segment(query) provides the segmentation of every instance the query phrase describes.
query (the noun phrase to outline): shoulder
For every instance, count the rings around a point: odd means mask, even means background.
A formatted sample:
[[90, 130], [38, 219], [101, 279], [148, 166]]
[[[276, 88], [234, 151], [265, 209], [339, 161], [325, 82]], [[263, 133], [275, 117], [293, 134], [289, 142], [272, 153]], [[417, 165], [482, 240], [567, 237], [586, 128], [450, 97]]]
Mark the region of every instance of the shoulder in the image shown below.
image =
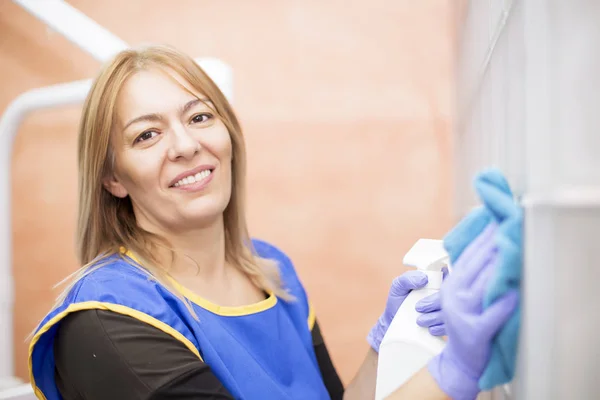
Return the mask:
[[277, 247], [273, 244], [263, 240], [254, 238], [252, 240], [252, 244], [255, 251], [258, 256], [265, 258], [275, 259], [275, 260], [291, 264], [291, 260], [289, 258], [281, 249]]
[[51, 326], [57, 323], [70, 314], [86, 310], [104, 310], [131, 317], [154, 327], [169, 334], [183, 343], [199, 357], [198, 352], [194, 345], [194, 338], [184, 321], [192, 317], [184, 302], [172, 292], [162, 285], [149, 273], [139, 266], [131, 259], [118, 255], [114, 255], [93, 264], [82, 273], [70, 290], [60, 306], [51, 311], [42, 322], [38, 331], [43, 331], [45, 326]]
[[257, 239], [252, 239], [252, 244], [255, 252], [259, 257], [272, 260], [276, 262], [283, 280], [287, 284], [291, 284], [296, 282], [300, 283], [293, 262], [283, 250], [273, 244], [263, 240]]
[[293, 263], [290, 258], [284, 251], [272, 244], [263, 240], [253, 239], [252, 241], [255, 252], [258, 256], [276, 261], [278, 265], [282, 280], [289, 291], [299, 301], [292, 304], [287, 305], [291, 307], [298, 307], [301, 313], [308, 321], [309, 328], [312, 329], [315, 319], [314, 311], [308, 297], [308, 295], [297, 273]]
[[[73, 286], [69, 295], [73, 301], [85, 301], [88, 297], [92, 297], [96, 299], [106, 294], [117, 293], [127, 293], [133, 291], [145, 289], [153, 285], [154, 281], [151, 275], [141, 267], [135, 265], [134, 261], [119, 255], [111, 255], [92, 264], [82, 271], [79, 278]], [[127, 288], [125, 292], [122, 291]]]

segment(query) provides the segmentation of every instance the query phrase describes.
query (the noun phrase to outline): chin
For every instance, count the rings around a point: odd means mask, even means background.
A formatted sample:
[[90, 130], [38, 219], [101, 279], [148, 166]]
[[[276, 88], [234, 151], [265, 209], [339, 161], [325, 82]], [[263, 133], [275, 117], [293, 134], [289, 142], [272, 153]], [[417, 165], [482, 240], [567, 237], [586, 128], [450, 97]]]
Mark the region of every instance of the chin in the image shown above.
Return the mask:
[[190, 204], [183, 214], [184, 214], [186, 222], [197, 222], [203, 225], [207, 222], [211, 222], [222, 217], [227, 204], [220, 201], [206, 201], [202, 202], [194, 202], [197, 204]]

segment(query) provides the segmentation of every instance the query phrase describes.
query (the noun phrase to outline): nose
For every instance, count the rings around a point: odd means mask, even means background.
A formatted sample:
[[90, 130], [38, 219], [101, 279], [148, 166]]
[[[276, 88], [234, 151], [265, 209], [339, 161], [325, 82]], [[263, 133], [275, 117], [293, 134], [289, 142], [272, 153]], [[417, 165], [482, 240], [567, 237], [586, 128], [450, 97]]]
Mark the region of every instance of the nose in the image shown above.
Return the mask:
[[179, 124], [172, 129], [170, 149], [168, 151], [168, 156], [171, 161], [175, 161], [179, 159], [191, 159], [200, 151], [201, 147], [200, 143], [188, 131], [183, 125]]

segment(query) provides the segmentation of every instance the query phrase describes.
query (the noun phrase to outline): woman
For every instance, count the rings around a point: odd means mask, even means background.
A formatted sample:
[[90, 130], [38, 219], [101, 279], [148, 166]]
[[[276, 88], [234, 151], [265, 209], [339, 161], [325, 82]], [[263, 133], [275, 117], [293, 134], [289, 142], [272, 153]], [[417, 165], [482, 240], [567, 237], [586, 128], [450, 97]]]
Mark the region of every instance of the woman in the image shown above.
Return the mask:
[[[97, 76], [84, 105], [79, 134], [79, 178], [78, 253], [82, 267], [37, 329], [30, 345], [31, 382], [39, 399], [154, 399], [183, 398], [306, 399], [373, 398], [378, 346], [396, 310], [410, 290], [426, 285], [426, 277], [417, 273], [405, 274], [394, 281], [385, 311], [368, 336], [371, 347], [358, 374], [345, 391], [330, 359], [313, 311], [292, 264], [283, 252], [265, 241], [250, 240], [244, 212], [245, 152], [240, 126], [224, 96], [192, 59], [168, 47], [156, 46], [119, 53]], [[430, 309], [434, 317], [425, 323], [437, 335], [445, 334], [437, 305]]]

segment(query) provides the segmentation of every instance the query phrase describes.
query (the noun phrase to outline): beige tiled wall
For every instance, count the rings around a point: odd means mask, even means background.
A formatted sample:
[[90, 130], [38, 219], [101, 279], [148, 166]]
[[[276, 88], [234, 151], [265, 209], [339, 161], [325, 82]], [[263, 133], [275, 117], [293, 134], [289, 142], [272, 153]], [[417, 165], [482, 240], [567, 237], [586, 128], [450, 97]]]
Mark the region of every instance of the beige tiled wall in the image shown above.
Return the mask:
[[[418, 237], [440, 237], [452, 223], [452, 124], [451, 91], [453, 83], [453, 6], [446, 0], [396, 1], [382, 0], [308, 1], [246, 0], [212, 1], [70, 0], [73, 5], [130, 43], [153, 41], [171, 43], [195, 56], [217, 56], [232, 65], [235, 76], [235, 107], [244, 126], [249, 150], [249, 219], [254, 235], [274, 242], [291, 255], [314, 304], [334, 361], [346, 383], [352, 377], [368, 348], [364, 338], [382, 310], [392, 277], [404, 271], [402, 255]], [[38, 112], [27, 119], [16, 140], [12, 166], [14, 272], [16, 283], [15, 345], [17, 369], [20, 377], [27, 378], [25, 336], [45, 313], [57, 292], [51, 286], [77, 267], [73, 251], [76, 200], [75, 137], [79, 108]], [[44, 85], [92, 77], [99, 64], [9, 1], [1, 1], [0, 14], [0, 111], [22, 91]]]

